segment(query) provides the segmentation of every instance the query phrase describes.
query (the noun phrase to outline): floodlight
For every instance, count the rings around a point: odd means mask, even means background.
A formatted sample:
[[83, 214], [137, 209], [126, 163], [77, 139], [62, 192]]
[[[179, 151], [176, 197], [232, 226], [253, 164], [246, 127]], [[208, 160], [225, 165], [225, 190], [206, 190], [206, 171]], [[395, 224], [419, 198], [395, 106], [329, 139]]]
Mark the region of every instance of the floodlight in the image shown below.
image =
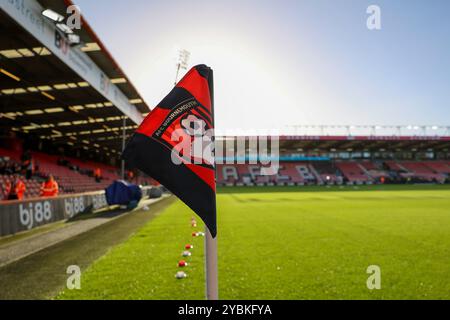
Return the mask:
[[183, 49], [178, 51], [177, 66], [176, 76], [174, 85], [176, 86], [180, 69], [187, 69], [190, 56], [190, 52], [186, 50]]
[[73, 30], [64, 23], [57, 23], [56, 26], [59, 30], [66, 34], [72, 34], [73, 32]]
[[80, 36], [76, 34], [72, 33], [73, 34], [68, 34], [67, 37], [70, 45], [73, 46], [79, 45], [81, 43]]
[[55, 22], [59, 23], [63, 21], [64, 21], [64, 16], [63, 16], [56, 12], [50, 9], [44, 9], [46, 10], [42, 11], [42, 15], [47, 18]]
[[179, 67], [183, 69], [187, 69], [188, 63], [190, 56], [190, 52], [186, 50], [183, 49], [178, 52], [178, 59], [177, 63]]

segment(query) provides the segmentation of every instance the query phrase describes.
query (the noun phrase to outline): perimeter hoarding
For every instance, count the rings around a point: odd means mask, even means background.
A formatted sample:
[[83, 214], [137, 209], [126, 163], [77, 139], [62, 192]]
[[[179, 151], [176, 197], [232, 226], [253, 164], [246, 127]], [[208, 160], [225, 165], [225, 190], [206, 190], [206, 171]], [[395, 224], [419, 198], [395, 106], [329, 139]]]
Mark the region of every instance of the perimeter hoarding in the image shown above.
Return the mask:
[[[10, 235], [25, 231], [54, 222], [70, 219], [78, 215], [78, 214], [91, 212], [108, 207], [104, 191], [63, 196], [52, 198], [39, 198], [22, 201], [0, 202], [0, 236]], [[152, 197], [152, 187], [142, 187], [142, 197]]]
[[25, 201], [20, 201], [4, 202], [0, 204], [0, 236], [5, 236], [28, 230], [47, 224], [58, 221], [72, 218], [81, 213], [100, 209], [107, 206], [104, 192], [94, 192], [96, 193], [83, 194], [67, 196], [63, 196], [55, 198], [42, 198]]

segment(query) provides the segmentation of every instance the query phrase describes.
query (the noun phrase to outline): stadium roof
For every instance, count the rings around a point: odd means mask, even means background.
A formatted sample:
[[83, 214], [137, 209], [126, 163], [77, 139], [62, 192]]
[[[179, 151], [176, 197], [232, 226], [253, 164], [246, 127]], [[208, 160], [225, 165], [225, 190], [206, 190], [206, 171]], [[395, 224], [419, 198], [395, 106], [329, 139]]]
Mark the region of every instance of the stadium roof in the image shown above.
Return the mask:
[[450, 150], [450, 137], [412, 136], [280, 136], [280, 148], [281, 152], [291, 150], [300, 151], [306, 151], [343, 152], [360, 152], [364, 151], [373, 152], [381, 152], [385, 151], [389, 152], [404, 151], [408, 152], [413, 151], [422, 152], [431, 151], [438, 152], [442, 151], [447, 152]]
[[122, 116], [127, 113], [127, 128], [130, 133], [149, 110], [139, 93], [84, 18], [82, 18], [82, 29], [75, 32], [80, 36], [82, 44], [76, 47], [65, 46], [64, 42], [58, 46], [55, 25], [40, 14], [43, 8], [49, 8], [64, 15], [67, 7], [73, 3], [68, 0], [32, 0], [22, 2], [27, 8], [15, 7], [14, 1], [8, 8], [9, 1], [2, 1], [2, 10], [0, 10], [0, 27], [2, 31], [0, 38], [0, 126], [4, 134], [11, 130], [51, 140], [57, 145], [69, 145], [73, 148], [88, 148], [115, 153], [121, 151], [121, 138]]
[[[269, 139], [268, 144], [269, 151], [274, 138], [278, 139], [279, 143], [279, 150], [281, 154], [295, 153], [318, 154], [334, 152], [407, 152], [443, 152], [448, 154], [450, 151], [450, 137], [446, 136], [378, 136], [372, 135], [358, 136], [306, 135], [282, 135], [280, 136], [273, 136]], [[222, 155], [226, 155], [228, 150], [236, 150], [238, 145], [237, 141], [246, 141], [245, 147], [248, 152], [251, 144], [247, 141], [258, 139], [258, 136], [222, 136], [215, 139], [222, 142], [215, 147], [222, 148]], [[262, 135], [260, 138], [266, 138]]]

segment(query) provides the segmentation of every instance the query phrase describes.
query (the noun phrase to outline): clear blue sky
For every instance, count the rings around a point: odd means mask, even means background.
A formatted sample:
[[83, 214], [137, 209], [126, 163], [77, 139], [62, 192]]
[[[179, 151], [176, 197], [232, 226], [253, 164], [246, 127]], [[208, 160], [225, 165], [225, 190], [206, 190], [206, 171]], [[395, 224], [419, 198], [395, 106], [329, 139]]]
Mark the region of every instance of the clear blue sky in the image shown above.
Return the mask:
[[[86, 18], [144, 97], [149, 105], [156, 105], [171, 88], [175, 75], [175, 48], [182, 47], [192, 52], [191, 66], [198, 63], [207, 63], [215, 69], [216, 91], [216, 126], [222, 129], [227, 128], [255, 129], [260, 128], [283, 128], [289, 125], [304, 124], [376, 124], [391, 125], [427, 124], [450, 125], [450, 0], [389, 0], [300, 0], [292, 1], [230, 0], [216, 1], [76, 0]], [[370, 31], [366, 28], [367, 7], [373, 3], [381, 7], [382, 30]]]

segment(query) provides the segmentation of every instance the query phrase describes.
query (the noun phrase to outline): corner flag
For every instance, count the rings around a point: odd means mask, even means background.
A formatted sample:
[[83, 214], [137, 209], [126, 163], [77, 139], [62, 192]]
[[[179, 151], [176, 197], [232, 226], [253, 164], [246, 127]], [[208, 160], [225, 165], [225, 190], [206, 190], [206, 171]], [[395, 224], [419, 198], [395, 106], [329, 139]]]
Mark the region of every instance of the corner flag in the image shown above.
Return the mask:
[[214, 239], [217, 233], [216, 222], [216, 191], [214, 153], [214, 112], [213, 71], [205, 65], [198, 65], [191, 69], [169, 94], [150, 112], [127, 145], [122, 156], [130, 166], [138, 168], [162, 184], [193, 210], [203, 220]]

